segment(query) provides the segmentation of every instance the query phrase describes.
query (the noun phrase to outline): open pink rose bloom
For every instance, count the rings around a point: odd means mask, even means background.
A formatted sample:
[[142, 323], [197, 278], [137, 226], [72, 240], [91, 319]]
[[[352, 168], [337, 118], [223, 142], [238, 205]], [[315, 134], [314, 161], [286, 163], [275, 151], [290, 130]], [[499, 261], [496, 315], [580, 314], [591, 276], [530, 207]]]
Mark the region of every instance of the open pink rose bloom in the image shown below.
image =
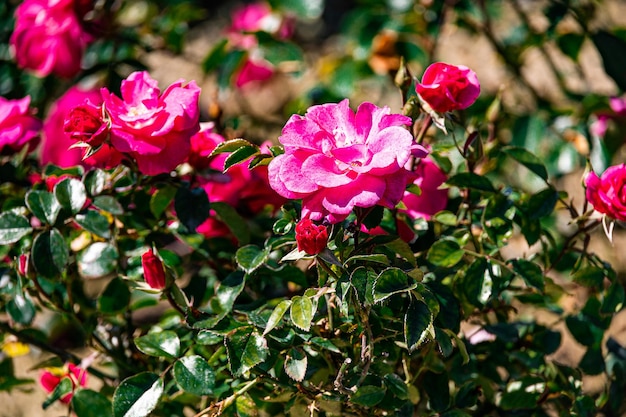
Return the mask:
[[595, 210], [606, 215], [611, 218], [622, 221], [626, 221], [626, 164], [622, 164], [607, 168], [600, 177], [592, 171], [587, 175], [585, 180], [586, 192], [586, 199], [591, 203]]
[[286, 152], [276, 158], [269, 164], [269, 178], [271, 187], [284, 197], [294, 199], [302, 199], [302, 216], [317, 221], [325, 218], [333, 224], [346, 218], [355, 207], [368, 208], [377, 205], [393, 208], [403, 196], [410, 173], [405, 167], [411, 156], [422, 157], [428, 152], [422, 147], [413, 143], [413, 137], [406, 127], [412, 123], [410, 117], [392, 113], [388, 107], [381, 108], [367, 102], [360, 105], [356, 113], [350, 109], [348, 99], [336, 104], [324, 104], [310, 107], [305, 116], [293, 115], [286, 124], [279, 139]]
[[190, 150], [190, 139], [199, 129], [199, 108], [198, 101], [201, 90], [193, 80], [185, 85], [183, 80], [179, 80], [172, 84], [161, 94], [156, 81], [146, 71], [133, 73], [122, 82], [121, 89], [122, 99], [116, 96], [104, 87], [101, 91], [105, 106], [111, 121], [110, 131], [112, 147], [121, 152], [129, 154], [136, 160], [139, 170], [146, 175], [155, 175], [169, 172], [186, 159]]

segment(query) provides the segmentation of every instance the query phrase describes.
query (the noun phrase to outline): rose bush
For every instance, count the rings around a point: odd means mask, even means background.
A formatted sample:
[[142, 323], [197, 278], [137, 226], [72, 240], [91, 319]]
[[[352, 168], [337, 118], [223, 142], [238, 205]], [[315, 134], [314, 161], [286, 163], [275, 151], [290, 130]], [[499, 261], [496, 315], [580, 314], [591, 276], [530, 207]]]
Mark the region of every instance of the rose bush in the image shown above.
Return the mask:
[[[65, 42], [53, 18], [24, 26], [15, 10], [34, 4], [47, 8], [37, 15], [44, 19], [68, 1], [27, 2], [0, 5], [2, 65], [0, 69], [0, 115], [0, 185], [0, 401], [14, 407], [13, 391], [22, 390], [44, 410], [21, 414], [86, 417], [209, 416], [419, 416], [466, 417], [474, 415], [604, 416], [623, 415], [626, 360], [620, 323], [626, 299], [623, 263], [601, 233], [602, 227], [618, 248], [623, 235], [624, 146], [618, 97], [626, 85], [620, 60], [626, 53], [619, 31], [598, 14], [601, 2], [545, 2], [532, 9], [521, 3], [487, 0], [471, 7], [433, 2], [341, 2], [272, 0], [225, 21], [233, 9], [230, 2], [74, 1], [74, 19], [94, 38], [85, 51], [80, 70], [71, 80], [24, 70], [9, 44], [11, 27], [22, 40], [53, 32], [52, 41]], [[270, 83], [254, 82], [255, 70], [241, 80], [245, 91], [232, 91], [247, 59], [266, 64], [277, 75]], [[428, 61], [449, 55], [457, 37], [473, 36], [469, 54], [455, 55], [466, 66]], [[203, 87], [180, 80], [161, 91], [156, 80], [180, 69], [187, 74], [199, 69]], [[603, 138], [590, 132], [594, 119], [606, 114], [612, 120]], [[46, 120], [40, 149], [35, 148], [40, 129], [35, 114]], [[543, 61], [541, 78], [527, 64], [529, 59]], [[599, 54], [606, 69], [594, 68], [588, 52]], [[48, 395], [29, 389], [39, 378]], [[284, 22], [298, 19], [285, 33]], [[582, 174], [592, 164], [598, 173]]]

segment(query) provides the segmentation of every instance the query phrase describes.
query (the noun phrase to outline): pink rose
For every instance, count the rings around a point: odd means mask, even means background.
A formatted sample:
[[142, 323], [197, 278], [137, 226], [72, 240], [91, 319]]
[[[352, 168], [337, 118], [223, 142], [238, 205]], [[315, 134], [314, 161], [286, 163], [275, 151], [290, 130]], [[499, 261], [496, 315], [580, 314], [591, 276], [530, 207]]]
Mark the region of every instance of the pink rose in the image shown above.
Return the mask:
[[269, 166], [269, 178], [271, 187], [279, 194], [289, 199], [302, 199], [302, 217], [318, 221], [326, 218], [333, 224], [346, 218], [354, 207], [368, 208], [377, 205], [393, 208], [403, 196], [410, 172], [403, 167], [412, 156], [426, 156], [426, 150], [418, 145], [413, 145], [413, 137], [406, 127], [411, 124], [411, 118], [398, 114], [391, 114], [389, 108], [380, 108], [370, 103], [361, 104], [355, 114], [350, 108], [347, 99], [337, 104], [316, 105], [309, 108], [305, 116], [293, 115], [286, 124], [279, 139], [284, 146], [285, 153], [273, 159]]
[[303, 251], [309, 255], [315, 255], [320, 253], [326, 248], [328, 239], [328, 231], [326, 226], [322, 225], [317, 225], [307, 218], [304, 218], [296, 224], [295, 233], [298, 250]]
[[480, 93], [480, 85], [477, 77], [474, 71], [464, 66], [456, 66], [439, 62], [430, 65], [425, 71], [422, 78], [422, 82], [416, 85], [416, 90], [423, 100], [429, 104], [433, 110], [442, 113], [460, 109], [465, 109], [475, 102]]
[[[209, 156], [219, 143], [224, 142], [224, 137], [213, 131], [214, 127], [214, 123], [211, 122], [207, 123], [200, 123], [200, 131], [190, 138], [190, 151], [187, 162], [197, 170], [203, 170], [209, 168], [214, 158], [209, 159]], [[223, 159], [222, 161], [222, 169], [223, 167]]]
[[46, 76], [52, 73], [60, 77], [69, 78], [77, 74], [80, 70], [81, 59], [88, 41], [89, 37], [83, 30], [74, 10], [74, 2], [70, 0], [26, 0], [15, 10], [16, 21], [15, 28], [10, 39], [10, 43], [15, 52], [15, 56], [18, 66], [32, 70], [39, 76]]
[[39, 132], [43, 123], [33, 116], [34, 112], [29, 108], [30, 102], [30, 95], [21, 99], [11, 100], [0, 97], [0, 153], [5, 147], [15, 151], [21, 150], [24, 146], [28, 145], [30, 150], [34, 149], [37, 145], [39, 141]]
[[152, 289], [161, 290], [166, 287], [166, 277], [163, 263], [159, 257], [154, 252], [152, 248], [151, 248], [142, 255], [142, 265], [145, 281]]
[[417, 165], [413, 173], [415, 180], [411, 182], [420, 187], [421, 193], [419, 196], [409, 192], [405, 192], [402, 200], [406, 208], [399, 211], [406, 212], [411, 219], [423, 218], [427, 220], [433, 215], [446, 207], [448, 199], [448, 190], [438, 188], [448, 180], [447, 176], [430, 158], [424, 158]]
[[270, 79], [274, 74], [274, 68], [272, 64], [262, 59], [253, 60], [249, 58], [246, 58], [235, 76], [235, 86], [238, 88], [242, 88], [252, 83], [259, 83]]
[[[64, 377], [69, 377], [72, 383], [72, 390], [74, 391], [77, 385], [83, 387], [87, 385], [87, 371], [76, 365], [69, 363], [63, 368], [48, 368], [43, 371], [40, 376], [39, 382], [46, 392], [51, 393], [61, 381]], [[68, 404], [71, 400], [74, 392], [71, 392], [61, 398], [61, 402]]]
[[591, 203], [595, 210], [606, 215], [611, 218], [622, 221], [626, 221], [626, 164], [616, 165], [606, 169], [603, 174], [599, 177], [592, 171], [585, 177], [586, 195], [587, 200]]
[[190, 150], [190, 139], [199, 129], [199, 107], [198, 102], [200, 90], [194, 80], [185, 85], [181, 79], [170, 86], [161, 94], [156, 82], [146, 71], [133, 73], [122, 82], [121, 89], [122, 98], [117, 97], [104, 87], [101, 92], [111, 123], [111, 144], [117, 151], [131, 155], [136, 161], [141, 172], [147, 175], [155, 175], [169, 172], [186, 159]]
[[66, 135], [64, 128], [65, 120], [71, 110], [83, 104], [87, 101], [97, 106], [101, 105], [102, 99], [97, 89], [84, 90], [74, 85], [50, 107], [43, 129], [44, 135], [40, 157], [41, 165], [53, 164], [64, 168], [79, 165], [88, 167], [113, 168], [121, 163], [122, 155], [107, 144], [103, 145], [97, 153], [83, 161], [84, 150], [77, 148], [69, 149], [77, 142]]
[[104, 121], [102, 113], [102, 106], [96, 106], [87, 101], [86, 102], [70, 110], [64, 121], [64, 132], [73, 140], [86, 143], [93, 147], [101, 146], [107, 137], [109, 128], [107, 123]]

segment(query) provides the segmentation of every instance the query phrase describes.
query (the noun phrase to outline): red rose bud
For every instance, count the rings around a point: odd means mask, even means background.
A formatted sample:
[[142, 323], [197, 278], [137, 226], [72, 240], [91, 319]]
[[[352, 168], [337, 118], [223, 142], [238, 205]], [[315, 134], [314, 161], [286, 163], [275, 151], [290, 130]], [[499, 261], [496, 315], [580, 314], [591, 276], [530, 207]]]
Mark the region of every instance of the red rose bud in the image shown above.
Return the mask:
[[308, 217], [300, 221], [296, 226], [296, 239], [298, 250], [306, 252], [309, 255], [316, 255], [326, 248], [328, 237], [328, 232], [326, 226], [314, 224]]
[[425, 71], [422, 78], [422, 82], [416, 84], [416, 91], [421, 97], [426, 102], [437, 112], [442, 113], [460, 109], [465, 109], [475, 102], [480, 93], [480, 85], [477, 77], [474, 71], [464, 66], [457, 66], [439, 62], [430, 65]]
[[28, 270], [29, 259], [28, 255], [23, 254], [18, 257], [17, 262], [17, 269], [18, 273], [22, 276], [27, 276]]
[[142, 255], [142, 264], [145, 282], [153, 289], [161, 290], [165, 288], [166, 284], [166, 280], [165, 271], [161, 259], [155, 255], [152, 249], [150, 249]]
[[71, 109], [65, 118], [63, 128], [67, 136], [74, 140], [87, 143], [94, 148], [103, 144], [108, 134], [109, 128], [108, 124], [103, 119], [101, 106], [96, 106], [86, 101], [85, 103]]

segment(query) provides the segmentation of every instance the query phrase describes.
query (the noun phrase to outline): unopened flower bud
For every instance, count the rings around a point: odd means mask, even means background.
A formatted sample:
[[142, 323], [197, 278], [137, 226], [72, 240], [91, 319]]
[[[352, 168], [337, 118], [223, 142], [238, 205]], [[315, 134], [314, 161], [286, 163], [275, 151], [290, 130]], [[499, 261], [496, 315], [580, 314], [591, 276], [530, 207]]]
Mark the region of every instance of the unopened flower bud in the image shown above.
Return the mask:
[[108, 134], [109, 128], [107, 122], [103, 119], [101, 107], [85, 101], [85, 103], [71, 109], [64, 121], [63, 129], [67, 136], [74, 140], [87, 143], [94, 148], [103, 144]]
[[145, 282], [153, 289], [161, 290], [165, 288], [166, 284], [166, 280], [165, 271], [161, 259], [154, 253], [152, 249], [150, 249], [142, 255], [142, 264]]
[[315, 255], [321, 252], [326, 248], [328, 237], [327, 227], [323, 225], [315, 225], [308, 217], [300, 221], [296, 226], [296, 239], [298, 250], [306, 252], [309, 255]]

